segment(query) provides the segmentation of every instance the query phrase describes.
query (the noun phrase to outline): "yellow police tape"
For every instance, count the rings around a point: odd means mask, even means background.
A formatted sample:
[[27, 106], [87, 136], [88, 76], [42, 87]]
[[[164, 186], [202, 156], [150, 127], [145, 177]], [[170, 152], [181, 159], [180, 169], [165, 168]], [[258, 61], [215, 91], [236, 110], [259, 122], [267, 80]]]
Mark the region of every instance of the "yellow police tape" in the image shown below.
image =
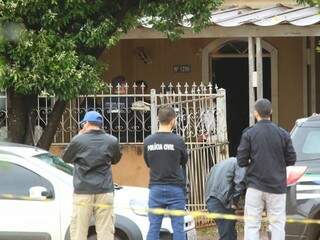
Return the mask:
[[[156, 215], [173, 216], [192, 216], [193, 218], [204, 217], [208, 218], [209, 219], [217, 219], [232, 220], [243, 221], [247, 220], [248, 221], [253, 221], [257, 219], [251, 216], [242, 216], [231, 214], [214, 213], [210, 213], [202, 211], [190, 211], [178, 210], [174, 210], [159, 208], [130, 208], [131, 210], [135, 210], [140, 212], [149, 213]], [[286, 218], [286, 222], [292, 224], [292, 223], [303, 224], [320, 224], [320, 220], [316, 219], [308, 219]], [[90, 204], [90, 206], [101, 208], [113, 208], [113, 206], [112, 205], [100, 204]], [[274, 218], [270, 217], [264, 217], [260, 219], [263, 222], [272, 222], [276, 221]], [[88, 206], [88, 204], [77, 204], [83, 206]]]
[[[247, 220], [248, 221], [252, 220], [253, 222], [256, 218], [249, 216], [241, 216], [232, 214], [210, 213], [202, 211], [194, 211], [174, 210], [159, 208], [145, 208], [123, 207], [119, 206], [115, 207], [109, 204], [95, 204], [79, 203], [76, 205], [83, 206], [88, 206], [102, 208], [109, 208], [117, 209], [115, 208], [128, 209], [141, 213], [148, 214], [148, 213], [157, 215], [172, 216], [192, 216], [193, 218], [204, 217], [211, 219], [217, 219], [232, 220], [243, 221]], [[32, 198], [28, 196], [15, 196], [11, 194], [4, 194], [0, 195], [0, 199], [22, 200], [43, 201], [52, 201], [48, 199], [38, 198]], [[320, 224], [320, 219], [311, 219], [303, 218], [305, 219], [291, 218], [286, 218], [286, 223], [291, 224], [295, 223], [298, 224]], [[263, 222], [274, 222], [275, 220], [270, 217], [264, 217], [260, 219]]]

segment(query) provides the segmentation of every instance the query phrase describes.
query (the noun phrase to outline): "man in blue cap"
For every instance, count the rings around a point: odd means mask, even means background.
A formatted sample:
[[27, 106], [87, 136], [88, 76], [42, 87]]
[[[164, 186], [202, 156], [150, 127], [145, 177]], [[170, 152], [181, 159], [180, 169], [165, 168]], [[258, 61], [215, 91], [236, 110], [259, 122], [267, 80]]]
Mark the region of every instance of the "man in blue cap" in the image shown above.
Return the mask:
[[114, 231], [113, 208], [100, 208], [95, 206], [102, 204], [113, 205], [113, 197], [114, 187], [112, 178], [111, 165], [118, 163], [121, 157], [120, 148], [117, 138], [111, 135], [107, 134], [102, 130], [103, 118], [100, 113], [93, 111], [88, 111], [81, 122], [82, 128], [78, 135], [73, 138], [65, 150], [63, 156], [65, 162], [74, 164], [74, 173], [73, 182], [74, 186], [73, 207], [73, 212], [70, 227], [70, 232], [71, 240], [87, 240], [88, 229], [90, 220], [93, 214], [95, 215], [96, 225], [96, 229], [98, 240], [107, 239], [113, 239]]

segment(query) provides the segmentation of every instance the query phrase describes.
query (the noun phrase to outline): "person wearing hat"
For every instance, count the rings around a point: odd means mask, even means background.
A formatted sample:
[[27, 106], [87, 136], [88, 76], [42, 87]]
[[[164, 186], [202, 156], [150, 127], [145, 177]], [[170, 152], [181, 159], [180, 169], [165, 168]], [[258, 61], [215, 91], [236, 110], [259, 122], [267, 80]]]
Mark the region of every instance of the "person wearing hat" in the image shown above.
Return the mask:
[[107, 239], [113, 239], [114, 231], [113, 208], [100, 208], [95, 206], [102, 204], [113, 205], [113, 196], [114, 188], [111, 169], [111, 165], [119, 162], [121, 157], [120, 147], [117, 138], [111, 135], [107, 134], [102, 130], [103, 118], [100, 113], [93, 111], [88, 111], [81, 122], [82, 128], [78, 135], [73, 138], [65, 150], [62, 157], [65, 162], [74, 164], [74, 170], [73, 183], [74, 187], [73, 204], [73, 210], [70, 228], [70, 234], [71, 240], [86, 240], [90, 221], [93, 214], [95, 218], [97, 237], [98, 240]]

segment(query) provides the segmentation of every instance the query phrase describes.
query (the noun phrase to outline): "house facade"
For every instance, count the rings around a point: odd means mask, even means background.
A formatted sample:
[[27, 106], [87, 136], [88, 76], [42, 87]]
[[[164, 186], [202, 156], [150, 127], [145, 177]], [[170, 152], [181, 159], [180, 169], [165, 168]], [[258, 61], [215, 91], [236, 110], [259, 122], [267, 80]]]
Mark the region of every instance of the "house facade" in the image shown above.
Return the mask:
[[[119, 44], [101, 55], [101, 60], [107, 63], [109, 67], [104, 76], [105, 81], [109, 82], [116, 76], [124, 76], [129, 85], [133, 85], [135, 81], [144, 80], [148, 86], [147, 92], [151, 89], [161, 89], [162, 83], [175, 85], [179, 84], [210, 84], [226, 90], [228, 135], [230, 143], [230, 154], [234, 155], [243, 129], [249, 126], [253, 122], [251, 113], [254, 100], [262, 96], [270, 99], [273, 104], [273, 121], [290, 131], [297, 119], [320, 111], [320, 97], [318, 93], [320, 89], [320, 55], [316, 50], [320, 33], [318, 9], [306, 6], [297, 6], [295, 1], [256, 1], [241, 0], [235, 1], [227, 0], [220, 10], [212, 14], [212, 25], [197, 34], [193, 33], [185, 24], [185, 33], [180, 40], [170, 41], [161, 33], [154, 31], [151, 26], [142, 26], [133, 30], [123, 37]], [[146, 186], [148, 181], [148, 170], [143, 162], [141, 144], [124, 145], [125, 153], [122, 162], [114, 168], [115, 178], [119, 183]], [[130, 172], [123, 172], [123, 168], [130, 168]]]
[[[187, 171], [191, 191], [190, 210], [201, 210], [205, 208], [203, 194], [206, 175], [212, 165], [230, 155], [235, 155], [242, 131], [254, 123], [252, 112], [254, 100], [263, 97], [270, 99], [273, 105], [273, 121], [290, 131], [296, 120], [320, 111], [320, 56], [317, 50], [320, 33], [320, 17], [318, 8], [307, 6], [297, 6], [294, 1], [229, 1], [212, 13], [211, 19], [212, 24], [199, 33], [193, 33], [187, 21], [182, 24], [185, 31], [180, 40], [170, 41], [161, 33], [153, 30], [151, 26], [142, 25], [126, 34], [115, 47], [103, 52], [99, 59], [109, 65], [104, 75], [104, 81], [111, 84], [115, 79], [125, 80], [127, 84], [122, 90], [124, 95], [115, 94], [114, 89], [119, 90], [119, 86], [110, 86], [106, 94], [91, 96], [82, 96], [69, 103], [50, 151], [59, 155], [78, 130], [78, 123], [86, 111], [93, 109], [101, 111], [105, 118], [105, 130], [119, 138], [122, 147], [123, 157], [119, 164], [113, 167], [114, 181], [121, 185], [148, 186], [149, 171], [143, 160], [143, 139], [157, 129], [155, 117], [157, 109], [152, 107], [169, 104], [177, 110], [179, 127], [176, 131], [186, 139], [191, 153]], [[47, 123], [45, 113], [55, 99], [44, 98], [40, 102], [45, 103], [44, 110], [39, 107], [38, 124], [40, 129]], [[137, 82], [146, 84], [138, 87]], [[230, 142], [226, 146], [226, 139]]]

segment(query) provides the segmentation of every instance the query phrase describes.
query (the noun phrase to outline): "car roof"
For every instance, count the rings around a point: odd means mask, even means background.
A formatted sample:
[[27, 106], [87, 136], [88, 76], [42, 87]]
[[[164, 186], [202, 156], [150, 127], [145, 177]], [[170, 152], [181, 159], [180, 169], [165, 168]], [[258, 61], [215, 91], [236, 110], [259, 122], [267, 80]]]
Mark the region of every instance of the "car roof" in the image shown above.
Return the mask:
[[302, 118], [297, 120], [296, 122], [297, 126], [302, 127], [320, 127], [320, 114], [313, 114], [313, 115], [307, 118]]
[[0, 154], [10, 154], [23, 157], [29, 157], [44, 153], [46, 153], [48, 152], [44, 150], [33, 146], [28, 145], [20, 144], [5, 142], [0, 142]]

